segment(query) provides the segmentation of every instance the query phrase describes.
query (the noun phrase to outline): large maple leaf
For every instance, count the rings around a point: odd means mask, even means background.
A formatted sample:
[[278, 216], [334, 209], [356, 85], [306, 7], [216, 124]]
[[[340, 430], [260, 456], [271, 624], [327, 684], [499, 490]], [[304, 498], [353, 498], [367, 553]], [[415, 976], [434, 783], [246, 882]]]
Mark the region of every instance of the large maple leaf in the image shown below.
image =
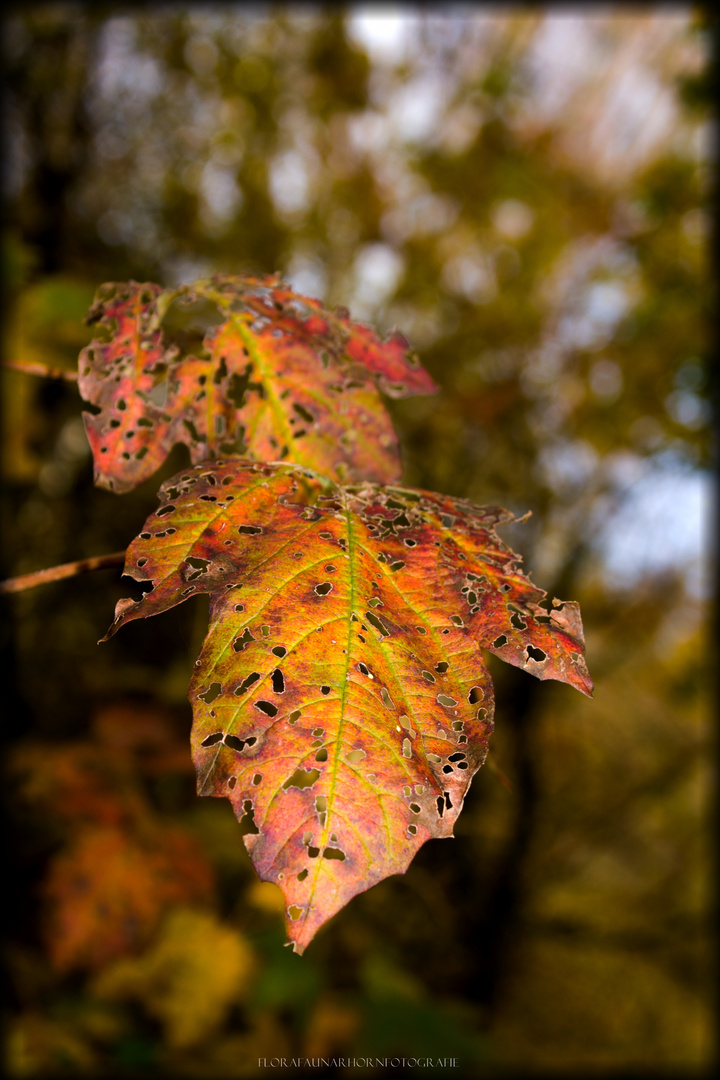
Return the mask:
[[125, 573], [154, 587], [138, 601], [120, 600], [106, 641], [124, 622], [164, 611], [203, 591], [211, 595], [210, 626], [188, 691], [194, 709], [193, 748], [200, 794], [228, 797], [247, 828], [244, 839], [260, 878], [278, 883], [286, 897], [288, 936], [300, 953], [323, 923], [354, 896], [390, 874], [404, 872], [419, 847], [429, 838], [450, 836], [471, 779], [484, 760], [493, 723], [493, 691], [481, 650], [486, 649], [540, 677], [559, 679], [590, 693], [579, 611], [574, 603], [540, 605], [547, 597], [518, 570], [518, 557], [499, 540], [494, 525], [514, 518], [503, 509], [478, 507], [438, 494], [365, 484], [341, 487], [302, 467], [231, 460], [182, 472], [161, 487], [161, 505], [128, 549]]
[[[318, 301], [297, 295], [277, 277], [218, 277], [167, 291], [154, 284], [106, 284], [99, 289], [87, 321], [99, 324], [108, 340], [97, 338], [79, 354], [79, 386], [82, 397], [98, 410], [84, 417], [94, 460], [96, 484], [118, 492], [128, 491], [152, 475], [176, 443], [187, 443], [193, 463], [239, 453], [260, 461], [286, 460], [310, 467], [343, 482], [365, 478], [385, 484], [400, 480], [401, 468], [398, 441], [379, 391], [393, 397], [433, 393], [438, 389], [398, 331], [382, 341], [371, 328], [351, 322], [344, 308], [331, 312]], [[182, 335], [170, 336], [164, 321], [169, 311], [204, 303], [215, 313], [203, 339], [184, 341]]]

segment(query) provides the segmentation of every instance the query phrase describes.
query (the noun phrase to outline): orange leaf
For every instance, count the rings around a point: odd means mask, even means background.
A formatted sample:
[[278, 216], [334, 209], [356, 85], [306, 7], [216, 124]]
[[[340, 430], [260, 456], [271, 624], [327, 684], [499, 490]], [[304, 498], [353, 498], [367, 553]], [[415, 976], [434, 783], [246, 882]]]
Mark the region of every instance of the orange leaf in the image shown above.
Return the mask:
[[403, 872], [426, 839], [451, 835], [471, 779], [484, 760], [492, 727], [493, 691], [481, 649], [486, 648], [541, 678], [556, 678], [590, 693], [579, 614], [573, 603], [549, 610], [539, 606], [545, 595], [518, 570], [518, 558], [498, 539], [493, 526], [513, 517], [499, 508], [483, 508], [441, 495], [369, 484], [340, 487], [302, 468], [232, 460], [182, 472], [161, 487], [161, 506], [128, 549], [125, 574], [155, 585], [140, 601], [120, 600], [108, 638], [125, 622], [167, 610], [199, 591], [211, 594], [210, 627], [188, 692], [194, 708], [193, 746], [200, 794], [228, 797], [247, 828], [244, 840], [261, 879], [278, 883], [286, 898], [288, 935], [300, 953], [321, 925], [353, 896], [389, 875]]

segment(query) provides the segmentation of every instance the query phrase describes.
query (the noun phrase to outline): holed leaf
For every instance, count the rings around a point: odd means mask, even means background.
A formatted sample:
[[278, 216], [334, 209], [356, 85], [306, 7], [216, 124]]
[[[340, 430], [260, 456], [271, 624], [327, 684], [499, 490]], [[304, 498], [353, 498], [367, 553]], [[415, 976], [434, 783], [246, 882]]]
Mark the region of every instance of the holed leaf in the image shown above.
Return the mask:
[[200, 793], [228, 797], [245, 826], [245, 841], [260, 877], [280, 884], [287, 900], [287, 933], [300, 953], [325, 921], [356, 894], [391, 874], [405, 871], [417, 849], [431, 837], [450, 836], [472, 777], [484, 761], [492, 728], [493, 692], [481, 649], [485, 648], [542, 678], [556, 678], [590, 693], [577, 605], [539, 606], [545, 595], [518, 570], [518, 558], [497, 537], [494, 526], [513, 517], [499, 508], [483, 508], [441, 495], [368, 484], [340, 487], [301, 467], [234, 460], [182, 472], [161, 487], [161, 506], [128, 549], [125, 573], [154, 587], [139, 601], [120, 600], [108, 638], [125, 622], [164, 611], [200, 591], [211, 595], [210, 627], [189, 690], [194, 711], [193, 748]]
[[310, 467], [341, 481], [368, 479], [385, 484], [399, 480], [401, 469], [397, 438], [378, 391], [398, 397], [438, 390], [398, 331], [382, 342], [371, 328], [351, 322], [345, 310], [330, 311], [317, 301], [298, 295], [276, 277], [217, 277], [171, 290], [134, 282], [101, 286], [87, 320], [99, 323], [108, 340], [96, 339], [79, 355], [80, 394], [98, 411], [84, 414], [98, 485], [122, 493], [151, 477], [175, 443], [187, 443], [194, 464], [240, 452], [256, 460], [286, 460]]

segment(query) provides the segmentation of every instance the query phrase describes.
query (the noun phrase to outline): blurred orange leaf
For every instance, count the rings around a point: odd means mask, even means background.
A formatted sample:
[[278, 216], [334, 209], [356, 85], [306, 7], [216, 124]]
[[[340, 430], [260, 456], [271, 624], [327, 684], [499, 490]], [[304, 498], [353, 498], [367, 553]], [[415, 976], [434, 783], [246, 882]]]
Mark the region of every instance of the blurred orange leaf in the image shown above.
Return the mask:
[[71, 845], [53, 859], [45, 885], [47, 905], [46, 938], [51, 962], [56, 969], [65, 971], [78, 967], [99, 968], [115, 958], [143, 947], [156, 927], [163, 912], [172, 905], [189, 901], [208, 902], [212, 897], [214, 885], [212, 868], [194, 838], [178, 828], [145, 827], [141, 836], [134, 836], [118, 828], [106, 827], [86, 828], [78, 834]]

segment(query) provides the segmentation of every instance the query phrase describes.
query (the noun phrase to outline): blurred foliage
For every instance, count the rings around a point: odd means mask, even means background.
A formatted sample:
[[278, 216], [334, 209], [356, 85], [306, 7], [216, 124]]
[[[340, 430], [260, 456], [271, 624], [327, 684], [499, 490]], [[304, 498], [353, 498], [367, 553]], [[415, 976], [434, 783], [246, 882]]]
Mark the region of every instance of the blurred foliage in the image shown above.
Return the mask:
[[[474, 782], [452, 844], [427, 843], [409, 870], [353, 900], [300, 958], [285, 950], [276, 894], [254, 878], [229, 804], [194, 796], [185, 692], [207, 618], [204, 601], [188, 604], [97, 649], [124, 586], [106, 571], [9, 597], [2, 641], [8, 657], [6, 795], [13, 888], [8, 897], [6, 1071], [13, 1075], [247, 1076], [262, 1056], [460, 1056], [465, 1074], [703, 1070], [713, 1058], [713, 906], [707, 590], [670, 546], [686, 507], [681, 497], [714, 463], [710, 410], [716, 385], [709, 320], [716, 296], [709, 255], [713, 190], [711, 128], [715, 74], [708, 13], [688, 8], [560, 12], [499, 8], [440, 15], [407, 8], [395, 19], [365, 10], [204, 6], [151, 8], [69, 3], [12, 5], [4, 16], [5, 109], [4, 356], [69, 368], [92, 335], [81, 319], [97, 284], [107, 280], [189, 281], [207, 272], [282, 272], [297, 290], [349, 308], [354, 317], [405, 332], [443, 391], [434, 398], [392, 402], [408, 483], [534, 515], [503, 532], [544, 588], [582, 603], [595, 701], [496, 665], [497, 725], [489, 762]], [[156, 504], [157, 485], [188, 462], [177, 447], [157, 478], [122, 499], [94, 488], [75, 387], [5, 371], [3, 379], [3, 577], [125, 547]], [[656, 475], [672, 481], [670, 526], [643, 517], [641, 494]], [[626, 528], [627, 570], [613, 571], [607, 544]]]

